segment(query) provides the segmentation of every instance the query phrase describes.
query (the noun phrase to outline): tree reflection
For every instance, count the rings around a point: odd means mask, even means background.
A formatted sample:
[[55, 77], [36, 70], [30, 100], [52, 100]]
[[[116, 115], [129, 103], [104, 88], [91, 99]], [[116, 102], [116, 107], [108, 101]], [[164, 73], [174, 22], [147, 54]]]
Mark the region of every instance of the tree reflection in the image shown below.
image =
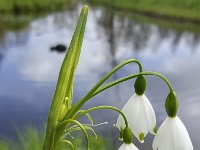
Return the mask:
[[[175, 54], [179, 48], [182, 40], [185, 40], [187, 45], [192, 52], [197, 52], [200, 39], [199, 35], [195, 33], [184, 31], [177, 31], [172, 28], [161, 27], [154, 23], [148, 23], [140, 21], [133, 17], [129, 14], [122, 12], [120, 13], [110, 9], [100, 8], [102, 9], [91, 9], [91, 13], [95, 13], [99, 11], [101, 16], [97, 16], [93, 21], [103, 30], [107, 41], [109, 54], [106, 53], [105, 56], [110, 65], [110, 69], [111, 68], [117, 65], [122, 58], [119, 55], [124, 48], [129, 58], [134, 54], [136, 58], [136, 55], [142, 53], [140, 52], [151, 50], [153, 54], [162, 50], [161, 46], [166, 42], [168, 42], [169, 49], [173, 55]], [[51, 29], [52, 27], [55, 31], [66, 28], [70, 30], [74, 28], [74, 24], [78, 14], [79, 5], [75, 5], [75, 6], [64, 12], [53, 13], [46, 17], [42, 14], [42, 18], [32, 16], [26, 17], [22, 16], [8, 17], [10, 21], [2, 22], [2, 17], [0, 20], [0, 47], [7, 47], [21, 46], [26, 44], [30, 37], [30, 31], [31, 29], [30, 24], [33, 24], [34, 20], [37, 19], [37, 25], [35, 25], [35, 33], [39, 36], [44, 33], [48, 31], [46, 26], [52, 23]], [[97, 35], [103, 35], [99, 29], [95, 31]]]
[[[134, 50], [135, 54], [140, 52], [144, 50], [144, 51], [150, 49], [155, 53], [159, 50], [159, 45], [163, 43], [167, 40], [168, 41], [172, 40], [170, 48], [171, 52], [174, 54], [179, 49], [175, 48], [179, 45], [179, 43], [183, 37], [184, 39], [190, 37], [185, 37], [185, 33], [187, 33], [187, 30], [186, 32], [182, 31], [177, 31], [173, 29], [169, 28], [160, 27], [152, 23], [153, 24], [138, 22], [133, 19], [135, 18], [129, 18], [130, 15], [126, 15], [125, 13], [120, 13], [112, 11], [114, 10], [105, 9], [107, 10], [102, 10], [101, 15], [101, 17], [97, 19], [97, 20], [104, 30], [108, 39], [108, 43], [110, 44], [110, 48], [109, 49], [112, 55], [115, 56], [118, 46], [119, 48], [122, 44], [125, 45], [132, 43], [132, 49]], [[189, 46], [191, 50], [196, 48], [199, 43], [200, 39], [200, 37], [198, 34], [194, 33], [188, 33], [193, 36], [191, 37], [189, 41], [190, 41], [188, 46]], [[152, 38], [156, 38], [156, 41], [152, 42]]]

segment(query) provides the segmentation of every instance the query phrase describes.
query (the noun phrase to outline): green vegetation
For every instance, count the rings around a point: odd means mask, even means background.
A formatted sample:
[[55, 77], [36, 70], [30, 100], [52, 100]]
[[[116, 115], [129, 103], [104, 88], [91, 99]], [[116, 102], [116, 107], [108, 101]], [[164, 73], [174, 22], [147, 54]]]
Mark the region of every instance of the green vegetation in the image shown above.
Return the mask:
[[[17, 133], [18, 137], [17, 142], [12, 141], [7, 139], [1, 139], [0, 142], [0, 150], [42, 150], [42, 149], [44, 138], [44, 133], [46, 132], [37, 130], [36, 128], [29, 127], [22, 131], [18, 131]], [[113, 149], [112, 145], [111, 147], [112, 140], [111, 142], [111, 138], [105, 138], [98, 137], [98, 139], [94, 138], [95, 137], [90, 137], [91, 149], [100, 150], [102, 150]], [[79, 134], [72, 135], [73, 136], [77, 138], [74, 139], [69, 136], [70, 142], [71, 140], [73, 144], [74, 142], [75, 148], [77, 150], [81, 150], [85, 149], [85, 139]], [[61, 147], [57, 147], [57, 149], [62, 150], [66, 150], [68, 145], [61, 145]], [[79, 136], [79, 138], [76, 137], [77, 136]]]
[[117, 15], [122, 18], [128, 18], [137, 22], [137, 23], [146, 24], [155, 24], [161, 28], [166, 29], [170, 29], [174, 30], [178, 33], [182, 33], [186, 31], [194, 33], [196, 35], [200, 35], [200, 29], [198, 24], [195, 24], [190, 22], [186, 22], [181, 24], [180, 22], [174, 21], [173, 20], [169, 21], [165, 19], [157, 19], [150, 17], [138, 14], [132, 13], [127, 13], [116, 11], [114, 11], [115, 15]]
[[75, 0], [0, 0], [0, 12], [13, 12], [17, 13], [24, 12], [30, 12], [43, 11], [47, 11], [58, 10], [63, 9], [70, 6], [75, 3]]
[[16, 32], [16, 33], [21, 31], [22, 30], [29, 28], [30, 23], [36, 19], [38, 19], [47, 15], [49, 13], [47, 12], [41, 12], [39, 13], [32, 13], [22, 14], [16, 15], [12, 13], [8, 13], [1, 15], [0, 16], [0, 38], [3, 37], [6, 32], [11, 31]]
[[37, 130], [37, 129], [29, 127], [30, 128], [27, 128], [23, 131], [19, 131], [18, 129], [17, 133], [18, 141], [16, 142], [12, 141], [8, 139], [1, 139], [0, 142], [0, 150], [28, 150], [32, 149], [37, 150], [41, 150], [42, 148], [43, 141], [44, 137], [44, 133]]
[[129, 11], [149, 16], [160, 17], [168, 19], [175, 19], [181, 21], [187, 20], [188, 21], [196, 22], [200, 23], [200, 1], [198, 0], [88, 0], [91, 4], [98, 5], [103, 5], [118, 9]]

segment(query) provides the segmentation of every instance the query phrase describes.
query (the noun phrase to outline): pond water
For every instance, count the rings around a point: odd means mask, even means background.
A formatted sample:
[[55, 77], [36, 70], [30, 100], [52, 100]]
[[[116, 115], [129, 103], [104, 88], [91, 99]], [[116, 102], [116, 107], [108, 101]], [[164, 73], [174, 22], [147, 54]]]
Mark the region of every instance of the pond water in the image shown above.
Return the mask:
[[[200, 137], [199, 127], [200, 121], [200, 82], [199, 78], [200, 74], [200, 35], [194, 32], [183, 30], [178, 30], [168, 27], [163, 27], [158, 24], [138, 21], [129, 15], [122, 13], [113, 12], [103, 8], [96, 8], [90, 7], [87, 25], [80, 61], [75, 75], [74, 92], [74, 101], [76, 101], [85, 95], [92, 87], [99, 80], [112, 68], [125, 59], [135, 58], [141, 61], [145, 70], [157, 71], [166, 76], [171, 82], [179, 98], [179, 108], [178, 115], [184, 123], [187, 128], [192, 140], [195, 149], [199, 149], [200, 145], [199, 141]], [[16, 128], [21, 128], [27, 126], [35, 126], [39, 128], [43, 127], [47, 118], [48, 111], [54, 92], [59, 70], [65, 53], [59, 53], [55, 51], [50, 51], [50, 47], [59, 43], [64, 44], [69, 44], [81, 6], [77, 6], [76, 8], [61, 12], [54, 13], [31, 20], [27, 25], [19, 30], [15, 31], [7, 29], [0, 32], [0, 125], [0, 137], [13, 137], [16, 132]], [[133, 85], [135, 80], [131, 80], [127, 82], [107, 90], [87, 103], [84, 108], [100, 105], [111, 105], [122, 108], [125, 103], [134, 92]], [[148, 83], [146, 93], [154, 108], [157, 116], [158, 127], [166, 116], [164, 105], [165, 98], [168, 93], [168, 88], [159, 78], [147, 76]], [[114, 112], [105, 110], [92, 113], [96, 124], [107, 121], [109, 124], [96, 127], [100, 134], [106, 136], [106, 134], [114, 136], [113, 145], [118, 145], [118, 131], [112, 126], [116, 121], [118, 115]], [[129, 74], [138, 72], [137, 66], [132, 64], [125, 67], [112, 76], [110, 80], [114, 80]], [[150, 149], [149, 144], [153, 136], [147, 136], [148, 142], [144, 145], [139, 144], [135, 138], [135, 141], [139, 148], [145, 149]]]

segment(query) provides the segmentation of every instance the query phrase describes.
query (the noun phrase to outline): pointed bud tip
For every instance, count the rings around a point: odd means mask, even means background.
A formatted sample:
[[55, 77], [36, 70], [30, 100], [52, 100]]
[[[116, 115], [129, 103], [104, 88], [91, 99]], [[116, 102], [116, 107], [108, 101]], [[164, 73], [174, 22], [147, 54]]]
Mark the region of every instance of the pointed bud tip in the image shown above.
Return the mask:
[[82, 9], [82, 12], [83, 10], [86, 14], [88, 11], [88, 6], [86, 5], [84, 5]]

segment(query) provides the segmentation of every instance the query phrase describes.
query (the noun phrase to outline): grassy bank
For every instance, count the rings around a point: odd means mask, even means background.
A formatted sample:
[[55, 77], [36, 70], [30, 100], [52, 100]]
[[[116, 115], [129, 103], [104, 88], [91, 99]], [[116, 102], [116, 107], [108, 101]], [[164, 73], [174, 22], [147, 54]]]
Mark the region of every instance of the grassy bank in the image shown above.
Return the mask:
[[[0, 150], [42, 150], [44, 138], [44, 132], [42, 131], [37, 130], [36, 128], [29, 127], [22, 131], [17, 131], [17, 141], [15, 141], [8, 139], [0, 139]], [[90, 146], [91, 150], [102, 150], [113, 149], [112, 144], [111, 138], [106, 138], [98, 137], [98, 139], [94, 138], [91, 134], [90, 139]], [[78, 132], [76, 132], [75, 136], [73, 136], [77, 138], [73, 139], [73, 138], [69, 136], [70, 141], [73, 142], [76, 150], [84, 150], [85, 148], [85, 138]], [[62, 150], [71, 149], [67, 146], [69, 145], [61, 145], [54, 150]], [[78, 139], [77, 137], [78, 135]]]
[[148, 24], [150, 25], [155, 24], [160, 27], [159, 28], [171, 30], [175, 31], [177, 33], [182, 34], [180, 33], [190, 32], [194, 34], [195, 36], [199, 36], [200, 35], [200, 31], [199, 24], [194, 24], [190, 22], [180, 23], [182, 22], [172, 21], [171, 19], [171, 21], [164, 19], [154, 19], [154, 18], [143, 15], [132, 13], [126, 13], [119, 11], [114, 11], [114, 13], [122, 18], [128, 18], [137, 22], [137, 23], [144, 24]]
[[97, 5], [103, 5], [112, 7], [118, 9], [130, 11], [141, 14], [155, 17], [159, 17], [169, 19], [175, 19], [181, 21], [189, 21], [197, 23], [200, 23], [200, 1], [198, 0], [88, 0], [89, 3]]
[[23, 12], [30, 12], [45, 11], [49, 11], [63, 9], [70, 6], [74, 3], [75, 3], [75, 0], [0, 0], [0, 11], [1, 13], [12, 12], [18, 13]]

